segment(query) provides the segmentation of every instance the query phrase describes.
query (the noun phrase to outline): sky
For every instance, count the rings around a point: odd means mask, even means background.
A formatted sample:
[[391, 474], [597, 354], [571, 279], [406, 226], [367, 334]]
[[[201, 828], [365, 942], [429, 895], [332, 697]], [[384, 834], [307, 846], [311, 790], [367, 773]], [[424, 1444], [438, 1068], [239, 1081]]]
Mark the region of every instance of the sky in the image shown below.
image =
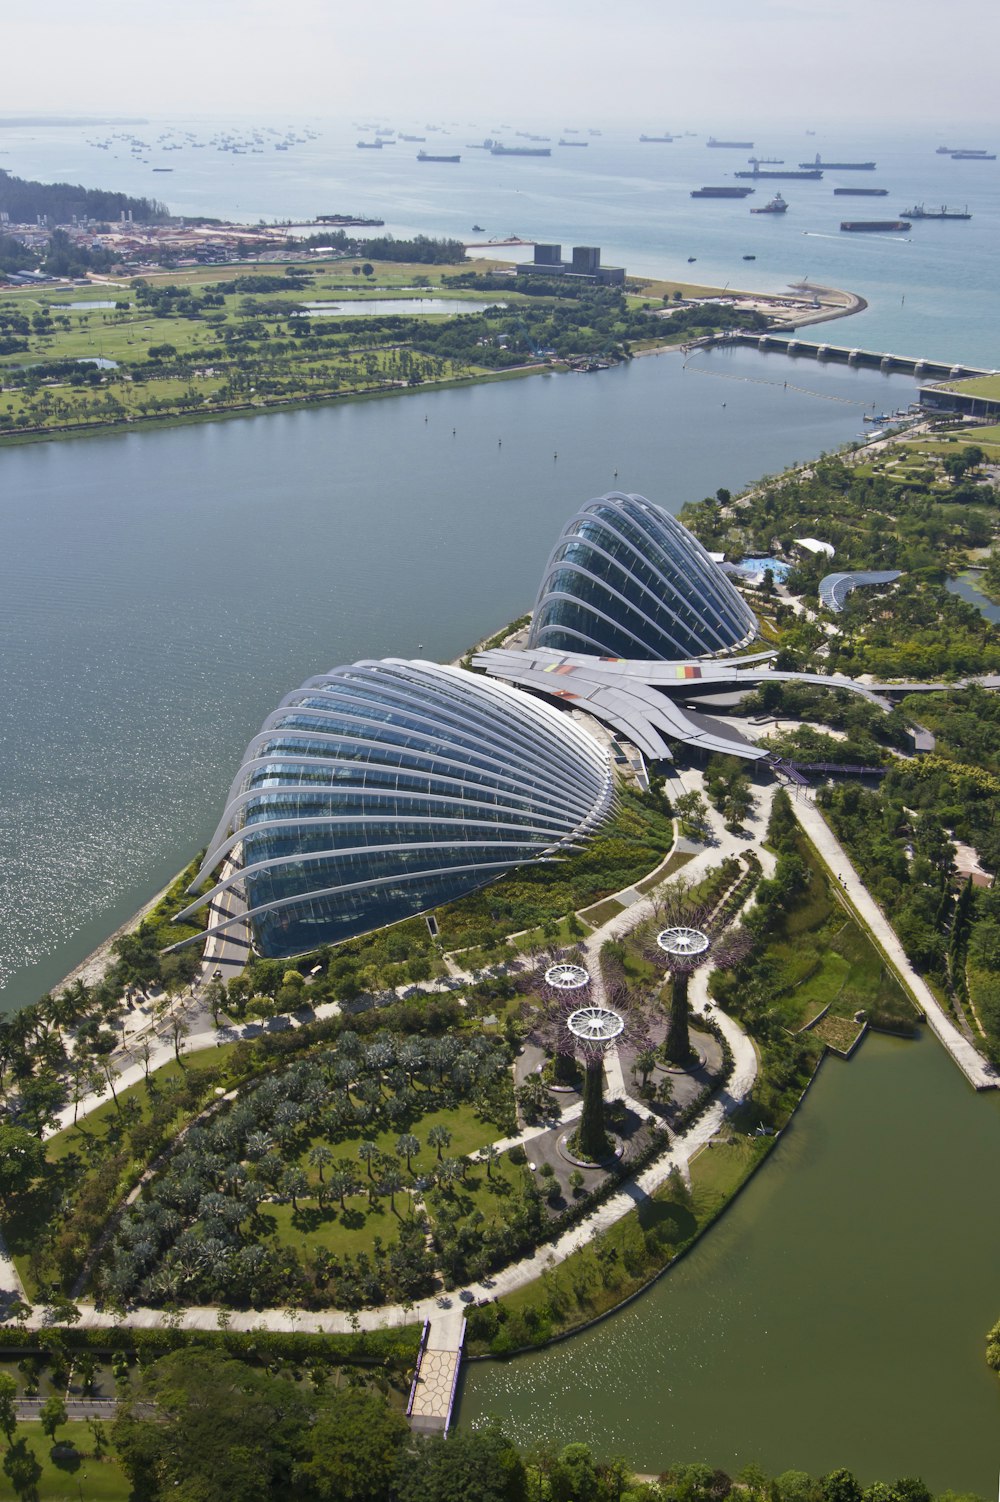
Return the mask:
[[995, 71], [1000, 49], [1000, 7], [991, 0], [487, 0], [199, 0], [48, 0], [43, 6], [5, 5], [3, 114], [32, 113], [252, 116], [282, 113], [356, 119], [484, 121], [487, 117], [655, 125], [674, 131], [705, 123], [721, 130], [764, 120], [809, 126], [837, 121], [919, 123], [943, 130], [952, 124], [1000, 125]]

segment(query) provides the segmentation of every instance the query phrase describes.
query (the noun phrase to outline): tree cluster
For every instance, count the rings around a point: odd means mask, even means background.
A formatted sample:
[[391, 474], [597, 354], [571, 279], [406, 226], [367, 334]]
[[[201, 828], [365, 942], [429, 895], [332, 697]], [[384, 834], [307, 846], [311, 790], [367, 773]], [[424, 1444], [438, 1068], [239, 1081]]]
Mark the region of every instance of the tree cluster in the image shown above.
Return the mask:
[[[369, 1042], [345, 1029], [334, 1048], [316, 1051], [241, 1093], [240, 1098], [213, 1121], [191, 1127], [178, 1144], [165, 1170], [120, 1222], [103, 1275], [104, 1290], [116, 1303], [136, 1298], [152, 1304], [224, 1302], [246, 1306], [276, 1303], [294, 1296], [318, 1305], [375, 1303], [429, 1292], [433, 1263], [426, 1252], [426, 1223], [420, 1218], [400, 1221], [398, 1242], [376, 1257], [334, 1258], [321, 1251], [311, 1259], [280, 1243], [264, 1243], [267, 1204], [288, 1201], [299, 1216], [299, 1198], [329, 1206], [365, 1190], [393, 1199], [414, 1181], [397, 1156], [381, 1154], [371, 1139], [387, 1128], [399, 1134], [398, 1147], [407, 1160], [420, 1148], [411, 1129], [426, 1111], [467, 1099], [501, 1130], [510, 1127], [506, 1046], [499, 1039], [475, 1033], [424, 1039], [379, 1032]], [[368, 1134], [353, 1156], [336, 1157], [332, 1147], [355, 1140], [360, 1128]], [[307, 1155], [319, 1178], [314, 1182], [300, 1165]]]

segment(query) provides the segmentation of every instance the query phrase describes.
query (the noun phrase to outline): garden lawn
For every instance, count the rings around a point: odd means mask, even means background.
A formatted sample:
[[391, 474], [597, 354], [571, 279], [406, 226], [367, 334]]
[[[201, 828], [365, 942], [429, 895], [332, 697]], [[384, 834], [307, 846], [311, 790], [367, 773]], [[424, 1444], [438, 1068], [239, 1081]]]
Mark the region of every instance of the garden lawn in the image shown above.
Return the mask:
[[[57, 1465], [52, 1458], [53, 1446], [38, 1422], [20, 1422], [15, 1434], [15, 1443], [23, 1438], [43, 1468], [37, 1492], [38, 1502], [78, 1502], [82, 1496], [84, 1502], [126, 1502], [131, 1494], [131, 1487], [114, 1453], [110, 1450], [100, 1461], [93, 1456], [94, 1437], [85, 1421], [67, 1423], [56, 1432], [61, 1446], [71, 1441], [78, 1451], [74, 1458], [61, 1460]], [[6, 1497], [14, 1495], [5, 1476], [0, 1479], [0, 1495]]]
[[485, 1163], [476, 1163], [468, 1169], [465, 1179], [435, 1190], [428, 1196], [428, 1206], [433, 1222], [435, 1201], [448, 1201], [451, 1206], [458, 1209], [463, 1220], [480, 1212], [484, 1218], [482, 1223], [484, 1231], [502, 1224], [507, 1220], [506, 1207], [516, 1193], [524, 1188], [532, 1177], [525, 1167], [512, 1164], [505, 1152], [492, 1166], [488, 1175]]
[[727, 1142], [717, 1142], [697, 1155], [691, 1163], [691, 1190], [694, 1213], [700, 1226], [704, 1227], [715, 1218], [744, 1182], [769, 1149], [768, 1139], [738, 1136]]
[[264, 1228], [254, 1238], [263, 1244], [272, 1239], [285, 1246], [293, 1246], [301, 1252], [308, 1250], [314, 1252], [321, 1248], [339, 1256], [354, 1256], [362, 1252], [371, 1254], [377, 1237], [387, 1246], [396, 1242], [400, 1219], [412, 1213], [412, 1201], [404, 1191], [395, 1195], [396, 1209], [392, 1212], [388, 1198], [370, 1205], [366, 1194], [347, 1196], [345, 1210], [336, 1202], [322, 1208], [314, 1201], [300, 1200], [298, 1212], [289, 1204], [266, 1203], [260, 1207], [260, 1219]]
[[[149, 1093], [144, 1080], [125, 1090], [117, 1091], [120, 1111], [110, 1094], [96, 1109], [73, 1126], [69, 1126], [49, 1139], [46, 1144], [46, 1157], [53, 1165], [73, 1154], [87, 1154], [92, 1151], [95, 1140], [105, 1138], [129, 1110], [133, 1101], [137, 1104], [143, 1120], [148, 1120], [150, 1113]], [[183, 1066], [173, 1060], [150, 1073], [156, 1088], [192, 1070], [200, 1070], [215, 1065], [222, 1065], [238, 1044], [231, 1043], [185, 1055], [182, 1049]]]
[[[328, 1145], [335, 1157], [353, 1160], [367, 1181], [366, 1167], [358, 1155], [358, 1146], [364, 1140], [374, 1141], [380, 1153], [386, 1156], [396, 1156], [396, 1143], [403, 1132], [412, 1133], [421, 1142], [421, 1149], [411, 1160], [413, 1174], [416, 1179], [432, 1173], [438, 1162], [437, 1149], [427, 1144], [427, 1133], [435, 1126], [444, 1127], [451, 1135], [451, 1143], [440, 1152], [442, 1159], [466, 1156], [499, 1139], [502, 1134], [495, 1124], [481, 1120], [472, 1104], [464, 1103], [455, 1107], [443, 1107], [429, 1111], [408, 1127], [391, 1127], [371, 1136], [362, 1129], [338, 1141], [328, 1143], [325, 1139], [317, 1137], [300, 1157], [298, 1166], [306, 1172], [312, 1183], [319, 1185], [319, 1172], [308, 1163], [308, 1152], [315, 1145]], [[402, 1172], [406, 1174], [406, 1161], [400, 1158]]]

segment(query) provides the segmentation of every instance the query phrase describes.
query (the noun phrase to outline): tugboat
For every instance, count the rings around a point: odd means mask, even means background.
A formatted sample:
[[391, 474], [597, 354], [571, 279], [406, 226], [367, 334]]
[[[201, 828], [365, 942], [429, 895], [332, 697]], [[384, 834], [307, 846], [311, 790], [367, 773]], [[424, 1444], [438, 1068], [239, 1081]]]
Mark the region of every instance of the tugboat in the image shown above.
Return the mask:
[[483, 227], [475, 223], [472, 227], [472, 232], [479, 233], [483, 233], [485, 232]]
[[751, 208], [750, 212], [754, 214], [782, 214], [787, 211], [788, 205], [779, 192], [765, 205]]

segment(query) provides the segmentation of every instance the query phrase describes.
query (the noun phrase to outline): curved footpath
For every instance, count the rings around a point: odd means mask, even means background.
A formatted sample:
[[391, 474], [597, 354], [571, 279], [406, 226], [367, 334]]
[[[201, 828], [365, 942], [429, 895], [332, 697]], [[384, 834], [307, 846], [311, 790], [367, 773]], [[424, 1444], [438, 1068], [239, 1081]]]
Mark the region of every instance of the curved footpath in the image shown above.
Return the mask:
[[865, 886], [844, 849], [816, 805], [813, 792], [798, 788], [792, 799], [795, 813], [802, 827], [819, 852], [835, 879], [839, 881], [865, 926], [923, 1012], [933, 1032], [976, 1090], [1000, 1088], [1000, 1075], [959, 1031], [921, 976], [915, 972], [894, 930]]
[[[688, 1178], [691, 1159], [716, 1135], [728, 1115], [749, 1096], [759, 1065], [754, 1045], [737, 1023], [714, 1007], [708, 997], [708, 968], [696, 972], [691, 981], [690, 1000], [694, 1014], [710, 1011], [732, 1050], [734, 1069], [726, 1087], [689, 1131], [675, 1138], [659, 1158], [558, 1239], [490, 1277], [411, 1304], [395, 1304], [356, 1313], [280, 1309], [226, 1311], [226, 1324], [233, 1330], [330, 1333], [394, 1327], [419, 1321], [431, 1321], [431, 1349], [458, 1351], [467, 1305], [510, 1293], [534, 1281], [652, 1196], [676, 1168]], [[192, 1306], [176, 1314], [149, 1308], [132, 1308], [125, 1316], [81, 1302], [79, 1325], [90, 1329], [131, 1327], [218, 1330], [220, 1310], [213, 1306]], [[600, 947], [609, 939], [619, 938], [653, 914], [653, 901], [630, 888], [618, 900], [636, 899], [586, 938], [585, 947], [596, 989], [603, 994], [599, 962]], [[727, 856], [745, 853], [749, 842], [726, 832], [713, 812], [713, 845], [702, 849], [684, 869], [684, 879], [696, 882]], [[190, 1051], [263, 1029], [263, 1024], [196, 1035], [186, 1041]], [[774, 788], [763, 788], [748, 823], [762, 834], [767, 822]], [[15, 1266], [0, 1248], [0, 1286], [25, 1297]], [[627, 1099], [621, 1065], [615, 1056], [607, 1067], [609, 1094]], [[137, 1062], [120, 1071], [121, 1089], [144, 1078], [145, 1066]], [[503, 1148], [528, 1141], [549, 1129], [545, 1124], [496, 1145]], [[150, 1064], [151, 1069], [173, 1057], [173, 1046], [161, 1041]], [[48, 1320], [40, 1309], [26, 1320], [27, 1328], [44, 1328]], [[79, 1104], [81, 1118], [107, 1097], [93, 1096]], [[334, 1014], [339, 1008], [335, 1002], [316, 1009], [316, 1015]], [[72, 1124], [73, 1107], [63, 1112], [61, 1125]], [[300, 1025], [290, 1018], [272, 1019], [285, 1026]], [[569, 1120], [582, 1109], [579, 1104], [562, 1119]]]

